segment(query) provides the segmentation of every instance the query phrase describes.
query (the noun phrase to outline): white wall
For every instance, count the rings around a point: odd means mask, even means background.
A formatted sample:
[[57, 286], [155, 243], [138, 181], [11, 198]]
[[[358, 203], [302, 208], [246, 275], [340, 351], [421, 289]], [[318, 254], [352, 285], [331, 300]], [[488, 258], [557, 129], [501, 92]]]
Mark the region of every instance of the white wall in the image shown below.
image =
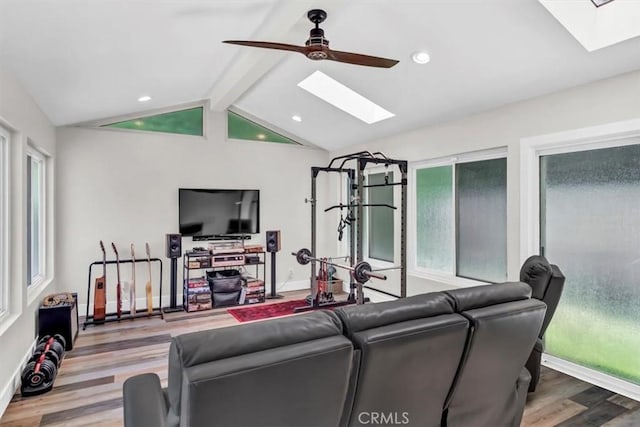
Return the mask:
[[[81, 304], [86, 303], [88, 264], [102, 258], [98, 243], [102, 239], [108, 246], [108, 259], [114, 259], [109, 243], [115, 242], [123, 258], [130, 258], [129, 244], [135, 243], [137, 257], [144, 256], [144, 243], [149, 241], [152, 256], [163, 259], [163, 305], [168, 304], [169, 280], [169, 260], [165, 258], [165, 233], [178, 232], [178, 188], [260, 188], [260, 234], [253, 237], [254, 242], [264, 243], [265, 230], [278, 229], [282, 231], [282, 250], [277, 256], [277, 283], [288, 282], [285, 289], [291, 289], [291, 284], [301, 287], [308, 286], [309, 269], [297, 264], [290, 253], [310, 244], [309, 206], [304, 201], [310, 194], [310, 166], [325, 166], [329, 154], [323, 150], [280, 144], [226, 140], [226, 114], [208, 113], [207, 138], [156, 133], [67, 127], [58, 129], [58, 211], [57, 232], [60, 237], [57, 248], [58, 279], [65, 289], [79, 292]], [[137, 269], [137, 293], [141, 298], [148, 275], [145, 264]], [[108, 301], [115, 301], [115, 271], [107, 270]], [[194, 242], [189, 238], [183, 238], [186, 247], [206, 246], [207, 242]], [[182, 271], [180, 259], [178, 281], [180, 303]], [[129, 279], [130, 271], [128, 265], [122, 269], [123, 279]], [[154, 285], [159, 282], [154, 275]], [[294, 275], [289, 278], [290, 268]]]
[[[12, 389], [13, 378], [35, 337], [35, 312], [43, 290], [29, 301], [26, 290], [25, 239], [25, 150], [27, 138], [55, 157], [56, 165], [56, 239], [55, 282], [46, 290], [77, 291], [83, 304], [86, 300], [87, 268], [89, 263], [100, 258], [97, 241], [116, 242], [121, 252], [127, 251], [130, 242], [136, 243], [138, 254], [142, 254], [144, 242], [149, 241], [153, 255], [164, 259], [164, 233], [177, 231], [177, 187], [261, 188], [261, 235], [255, 239], [264, 243], [264, 229], [282, 229], [283, 250], [278, 256], [278, 282], [287, 281], [289, 269], [294, 269], [293, 281], [307, 281], [309, 268], [298, 266], [288, 252], [310, 244], [309, 206], [303, 200], [309, 196], [310, 166], [322, 166], [334, 155], [366, 149], [383, 152], [391, 157], [413, 161], [502, 146], [508, 146], [508, 271], [510, 279], [516, 279], [520, 264], [519, 243], [519, 140], [525, 137], [640, 117], [640, 71], [530, 100], [448, 123], [428, 127], [376, 141], [372, 141], [329, 155], [325, 151], [274, 144], [226, 141], [226, 118], [221, 114], [210, 114], [207, 138], [72, 128], [60, 128], [55, 136], [52, 126], [29, 97], [9, 75], [0, 71], [0, 123], [14, 131], [11, 143], [11, 252], [12, 320], [0, 324], [0, 339], [4, 350], [0, 354], [0, 400]], [[319, 205], [319, 253], [339, 253], [335, 240], [335, 221], [322, 216]], [[411, 277], [408, 282], [410, 294], [446, 287], [442, 284]], [[331, 205], [338, 196], [324, 187], [319, 192]], [[169, 263], [165, 261], [164, 292], [168, 296]], [[137, 278], [145, 277], [143, 268]]]
[[[31, 98], [8, 71], [0, 69], [0, 124], [11, 132], [9, 148], [10, 170], [9, 225], [9, 314], [0, 321], [0, 416], [4, 411], [17, 386], [16, 377], [37, 335], [37, 309], [43, 295], [55, 291], [53, 247], [53, 216], [54, 209], [53, 190], [54, 164], [56, 151], [55, 138], [55, 129]], [[28, 141], [37, 148], [48, 154], [48, 176], [47, 203], [49, 216], [47, 226], [49, 232], [47, 238], [47, 277], [44, 284], [27, 292], [26, 247], [26, 152]]]
[[[521, 138], [624, 120], [640, 117], [640, 71], [631, 73], [528, 100], [458, 120], [415, 130], [384, 139], [368, 142], [331, 154], [333, 156], [361, 150], [380, 151], [393, 158], [417, 161], [497, 147], [508, 147], [507, 196], [508, 276], [510, 280], [517, 280], [521, 261], [520, 247], [519, 194], [520, 155], [519, 146]], [[451, 287], [451, 285], [408, 276], [408, 295]], [[410, 226], [408, 233], [416, 233]]]

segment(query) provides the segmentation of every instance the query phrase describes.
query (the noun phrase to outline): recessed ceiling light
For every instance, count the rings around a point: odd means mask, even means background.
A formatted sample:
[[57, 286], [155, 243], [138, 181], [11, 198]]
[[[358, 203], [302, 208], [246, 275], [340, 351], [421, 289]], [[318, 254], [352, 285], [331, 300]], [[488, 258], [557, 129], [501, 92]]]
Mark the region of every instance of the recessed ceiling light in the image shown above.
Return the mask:
[[420, 64], [425, 64], [429, 62], [430, 60], [430, 56], [427, 52], [421, 51], [419, 51], [412, 54], [412, 59], [415, 63]]
[[266, 139], [266, 135], [262, 133], [258, 134], [257, 133], [257, 138], [261, 140], [262, 140]]
[[293, 120], [297, 122], [301, 122], [302, 120], [301, 116], [297, 115], [293, 115], [292, 117], [292, 121]]
[[299, 83], [298, 86], [303, 89], [338, 108], [352, 115], [368, 124], [372, 124], [395, 116], [396, 115], [388, 111], [361, 95], [330, 77], [320, 71], [316, 71]]
[[142, 96], [138, 98], [138, 101], [141, 102], [146, 102], [151, 100], [151, 97], [147, 95], [143, 96]]

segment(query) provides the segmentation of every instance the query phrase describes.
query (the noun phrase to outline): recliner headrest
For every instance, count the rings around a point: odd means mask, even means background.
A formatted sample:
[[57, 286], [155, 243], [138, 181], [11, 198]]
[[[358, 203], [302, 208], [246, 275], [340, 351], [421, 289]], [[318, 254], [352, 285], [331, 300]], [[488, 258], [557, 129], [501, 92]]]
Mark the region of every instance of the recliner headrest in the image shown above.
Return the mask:
[[551, 266], [545, 257], [540, 255], [535, 255], [528, 258], [524, 263], [520, 271], [520, 281], [528, 284], [532, 289], [532, 297], [538, 299], [543, 299], [546, 289], [550, 282], [553, 272]]
[[396, 323], [440, 315], [453, 313], [453, 307], [449, 299], [440, 292], [432, 292], [391, 301], [361, 305], [355, 305], [339, 308], [334, 311], [343, 322], [346, 336], [351, 338], [357, 332]]
[[502, 283], [443, 291], [450, 298], [456, 312], [460, 312], [492, 305], [521, 300], [530, 299], [532, 290], [528, 284], [520, 282], [506, 282]]
[[174, 337], [173, 341], [182, 362], [182, 366], [186, 367], [248, 353], [261, 351], [338, 335], [342, 335], [342, 324], [336, 315], [329, 311], [317, 311], [302, 315], [247, 324], [190, 333]]

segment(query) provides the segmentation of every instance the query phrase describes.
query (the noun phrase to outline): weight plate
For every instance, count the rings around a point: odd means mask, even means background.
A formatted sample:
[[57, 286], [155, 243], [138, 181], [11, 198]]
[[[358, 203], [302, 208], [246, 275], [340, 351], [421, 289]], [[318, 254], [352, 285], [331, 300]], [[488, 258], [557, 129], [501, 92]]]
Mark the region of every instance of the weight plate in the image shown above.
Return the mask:
[[63, 335], [57, 334], [55, 335], [54, 336], [55, 340], [61, 344], [64, 350], [65, 348], [66, 350], [66, 340]]
[[354, 268], [353, 275], [356, 282], [361, 283], [366, 283], [369, 279], [368, 273], [372, 271], [371, 266], [368, 262], [360, 261]]
[[41, 366], [41, 370], [44, 374], [44, 381], [47, 382], [52, 382], [55, 377], [57, 373], [57, 366], [50, 360], [45, 359], [42, 363]]
[[36, 364], [35, 360], [30, 362], [28, 363], [27, 364], [23, 370], [21, 377], [21, 381], [25, 384], [28, 384], [28, 380], [30, 376], [33, 372], [35, 368]]
[[65, 352], [64, 347], [60, 343], [56, 341], [55, 343], [54, 341], [50, 347], [50, 349], [58, 355], [58, 359], [62, 359], [63, 356]]
[[56, 366], [56, 367], [60, 365], [61, 357], [61, 356], [51, 349], [45, 353], [45, 355], [46, 359], [52, 361]]
[[38, 361], [39, 357], [42, 355], [43, 351], [40, 351], [36, 350], [32, 355], [29, 360], [29, 362], [34, 362], [34, 363]]
[[312, 255], [310, 250], [306, 248], [302, 248], [297, 252], [296, 257], [297, 262], [302, 265], [305, 265], [309, 263], [311, 255]]

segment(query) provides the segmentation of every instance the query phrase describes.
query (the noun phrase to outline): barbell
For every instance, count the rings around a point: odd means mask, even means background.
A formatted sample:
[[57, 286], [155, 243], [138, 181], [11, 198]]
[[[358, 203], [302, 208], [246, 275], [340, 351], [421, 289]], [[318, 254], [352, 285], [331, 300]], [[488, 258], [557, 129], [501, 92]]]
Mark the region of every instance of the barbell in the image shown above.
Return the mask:
[[312, 261], [323, 262], [329, 265], [352, 272], [354, 279], [359, 283], [366, 283], [370, 278], [374, 278], [382, 280], [386, 280], [388, 278], [384, 275], [373, 272], [370, 264], [364, 261], [359, 262], [353, 267], [326, 261], [313, 257], [311, 251], [305, 247], [296, 252], [292, 252], [291, 254], [296, 257], [297, 262], [302, 265], [305, 265]]

